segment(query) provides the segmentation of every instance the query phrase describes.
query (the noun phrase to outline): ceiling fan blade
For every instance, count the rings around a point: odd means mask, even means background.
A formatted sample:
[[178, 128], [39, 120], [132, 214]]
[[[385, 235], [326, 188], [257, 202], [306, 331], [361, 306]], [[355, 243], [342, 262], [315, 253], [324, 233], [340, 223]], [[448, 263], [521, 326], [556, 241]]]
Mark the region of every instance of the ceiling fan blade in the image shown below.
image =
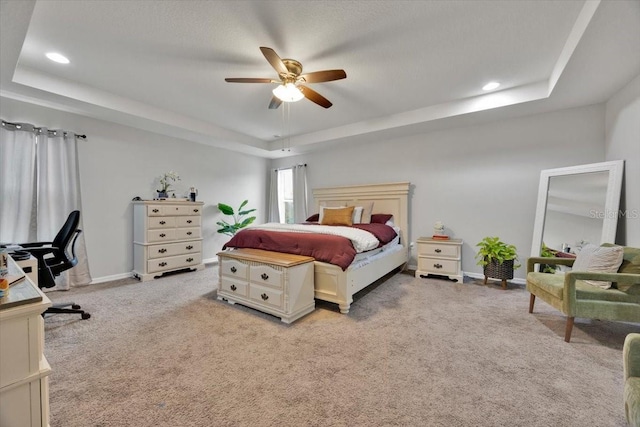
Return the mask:
[[332, 103], [327, 99], [321, 95], [317, 92], [303, 85], [299, 85], [298, 88], [306, 98], [315, 103], [325, 108], [328, 108], [332, 106]]
[[260, 49], [267, 60], [278, 73], [279, 74], [285, 74], [289, 73], [289, 72], [281, 58], [277, 54], [273, 49], [266, 47], [260, 47]]
[[278, 82], [271, 79], [265, 78], [225, 78], [226, 83], [227, 82], [240, 83], [269, 83]]
[[303, 79], [307, 83], [317, 83], [338, 80], [346, 78], [347, 76], [345, 71], [341, 69], [337, 69], [333, 70], [327, 70], [315, 72], [308, 73], [300, 76], [299, 79]]
[[276, 109], [281, 105], [283, 101], [278, 98], [279, 97], [273, 96], [271, 100], [269, 105], [269, 109]]

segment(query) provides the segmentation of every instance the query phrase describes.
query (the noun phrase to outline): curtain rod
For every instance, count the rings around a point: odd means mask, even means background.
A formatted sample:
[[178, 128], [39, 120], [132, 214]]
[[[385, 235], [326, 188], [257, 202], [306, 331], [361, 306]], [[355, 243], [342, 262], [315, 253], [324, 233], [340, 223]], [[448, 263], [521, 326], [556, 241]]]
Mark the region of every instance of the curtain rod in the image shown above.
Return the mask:
[[305, 163], [303, 164], [299, 164], [287, 167], [280, 168], [276, 168], [273, 170], [277, 171], [291, 169], [295, 167], [305, 167], [308, 165]]
[[[41, 127], [37, 127], [31, 124], [25, 123], [15, 123], [2, 120], [2, 127], [9, 126], [16, 129], [7, 128], [10, 130], [20, 130], [24, 126], [31, 127], [31, 129], [25, 129], [25, 131], [42, 132], [43, 128]], [[68, 131], [56, 130], [48, 130], [49, 134], [57, 135], [57, 132], [63, 132], [64, 137], [68, 135]], [[76, 138], [86, 139], [86, 135], [82, 134], [75, 134], [74, 132]]]

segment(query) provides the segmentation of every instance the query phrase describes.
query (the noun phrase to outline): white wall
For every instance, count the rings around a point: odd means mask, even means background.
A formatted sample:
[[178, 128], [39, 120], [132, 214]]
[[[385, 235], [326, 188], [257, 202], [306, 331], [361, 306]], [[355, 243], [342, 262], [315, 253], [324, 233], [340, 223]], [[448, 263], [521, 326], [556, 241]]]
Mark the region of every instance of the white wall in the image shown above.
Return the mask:
[[[273, 161], [272, 167], [282, 167], [297, 163], [307, 163], [308, 180], [310, 188], [345, 185], [403, 181], [409, 181], [413, 184], [410, 196], [410, 241], [424, 235], [431, 235], [433, 223], [437, 220], [442, 220], [451, 236], [464, 239], [463, 254], [463, 271], [480, 274], [482, 270], [475, 262], [475, 244], [485, 236], [498, 236], [507, 242], [516, 245], [521, 261], [525, 261], [530, 252], [540, 170], [604, 161], [604, 105], [601, 104], [497, 122], [437, 131], [399, 139], [342, 146], [333, 145], [328, 150]], [[524, 278], [525, 266], [516, 271], [516, 277]], [[415, 251], [411, 263], [415, 265]]]
[[158, 176], [171, 170], [178, 172], [181, 178], [176, 187], [182, 196], [192, 185], [199, 190], [198, 200], [204, 201], [203, 229], [204, 239], [203, 258], [212, 260], [229, 237], [216, 233], [216, 222], [224, 217], [215, 207], [219, 201], [237, 207], [245, 198], [250, 200], [249, 206], [258, 208], [258, 220], [263, 221], [265, 212], [268, 160], [147, 132], [123, 126], [0, 97], [0, 110], [3, 119], [14, 122], [26, 122], [51, 128], [61, 128], [87, 135], [87, 140], [79, 140], [79, 152], [83, 224], [91, 272], [95, 282], [129, 276], [133, 267], [132, 242], [132, 210], [131, 199], [136, 196], [148, 199], [154, 197]]
[[619, 217], [617, 242], [631, 246], [640, 247], [640, 74], [623, 88], [606, 103], [606, 160], [625, 160], [625, 177], [623, 189], [623, 196], [621, 202], [621, 213]]

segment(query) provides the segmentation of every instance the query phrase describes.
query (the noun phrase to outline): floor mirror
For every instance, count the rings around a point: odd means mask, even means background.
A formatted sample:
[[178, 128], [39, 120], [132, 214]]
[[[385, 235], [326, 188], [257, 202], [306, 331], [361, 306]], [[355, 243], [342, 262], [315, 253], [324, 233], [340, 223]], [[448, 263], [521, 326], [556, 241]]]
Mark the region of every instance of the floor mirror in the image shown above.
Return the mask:
[[573, 253], [577, 253], [582, 245], [589, 243], [598, 245], [605, 242], [614, 243], [618, 218], [623, 175], [624, 161], [618, 160], [541, 171], [532, 245], [531, 256], [540, 256], [543, 245], [553, 250]]

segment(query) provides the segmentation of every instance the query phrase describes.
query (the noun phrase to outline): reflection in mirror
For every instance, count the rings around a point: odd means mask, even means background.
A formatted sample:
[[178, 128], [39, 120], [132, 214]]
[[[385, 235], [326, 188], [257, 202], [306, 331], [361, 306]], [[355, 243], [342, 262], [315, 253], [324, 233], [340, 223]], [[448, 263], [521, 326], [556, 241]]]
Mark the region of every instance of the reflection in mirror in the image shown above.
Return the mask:
[[546, 170], [541, 171], [538, 199], [531, 254], [533, 256], [539, 256], [543, 244], [552, 250], [576, 253], [586, 243], [600, 244], [606, 242], [614, 243], [617, 224], [623, 168], [623, 160]]

